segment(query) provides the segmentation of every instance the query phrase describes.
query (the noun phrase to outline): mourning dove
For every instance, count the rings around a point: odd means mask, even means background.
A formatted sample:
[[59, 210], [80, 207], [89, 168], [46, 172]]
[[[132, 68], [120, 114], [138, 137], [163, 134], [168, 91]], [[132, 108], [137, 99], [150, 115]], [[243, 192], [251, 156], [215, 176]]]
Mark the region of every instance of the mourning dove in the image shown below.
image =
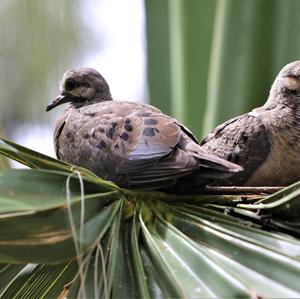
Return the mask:
[[47, 107], [47, 111], [59, 105], [69, 102], [69, 106], [59, 117], [55, 126], [54, 139], [56, 154], [59, 159], [89, 169], [102, 178], [112, 181], [122, 187], [144, 189], [160, 189], [173, 188], [184, 189], [183, 185], [191, 187], [191, 184], [204, 185], [208, 178], [223, 178], [241, 171], [241, 167], [209, 153], [202, 149], [191, 132], [175, 119], [164, 114], [158, 109], [147, 104], [124, 101], [113, 101], [106, 81], [97, 71], [91, 68], [69, 69], [64, 75], [60, 87], [61, 94], [51, 103]]
[[242, 166], [245, 169], [238, 175], [216, 183], [223, 184], [245, 185], [252, 186], [274, 186], [279, 185], [284, 186], [300, 180], [300, 65], [300, 61], [296, 61], [285, 66], [280, 72], [276, 78], [271, 88], [268, 99], [264, 105], [251, 111], [251, 112], [234, 118], [220, 125], [201, 142], [203, 149]]

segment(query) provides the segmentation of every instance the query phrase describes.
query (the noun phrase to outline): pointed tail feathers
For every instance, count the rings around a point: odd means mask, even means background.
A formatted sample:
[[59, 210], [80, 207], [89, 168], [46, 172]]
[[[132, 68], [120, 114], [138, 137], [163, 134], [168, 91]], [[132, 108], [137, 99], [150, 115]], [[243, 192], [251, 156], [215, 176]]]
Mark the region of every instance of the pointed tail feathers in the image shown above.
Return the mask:
[[196, 154], [197, 158], [199, 159], [200, 165], [201, 174], [206, 177], [213, 178], [226, 178], [232, 176], [232, 175], [237, 173], [243, 171], [243, 167], [241, 167], [241, 166], [228, 161], [213, 154], [211, 154], [201, 149], [202, 150]]

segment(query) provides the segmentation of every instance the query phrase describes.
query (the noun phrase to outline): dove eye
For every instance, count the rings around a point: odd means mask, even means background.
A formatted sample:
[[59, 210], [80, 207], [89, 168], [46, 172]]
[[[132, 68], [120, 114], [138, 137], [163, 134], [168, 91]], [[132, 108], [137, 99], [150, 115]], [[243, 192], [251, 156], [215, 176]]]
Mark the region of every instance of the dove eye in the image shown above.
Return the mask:
[[68, 79], [67, 81], [66, 79], [65, 85], [65, 89], [70, 91], [75, 88], [75, 87], [77, 83], [76, 81], [72, 79]]

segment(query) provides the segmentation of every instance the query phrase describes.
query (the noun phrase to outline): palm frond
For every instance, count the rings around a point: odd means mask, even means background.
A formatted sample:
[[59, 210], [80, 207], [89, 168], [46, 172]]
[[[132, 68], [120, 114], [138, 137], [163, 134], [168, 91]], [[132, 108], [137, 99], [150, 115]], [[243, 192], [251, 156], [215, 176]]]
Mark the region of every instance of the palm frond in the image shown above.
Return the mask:
[[201, 298], [224, 297], [236, 298], [256, 296], [296, 298], [300, 296], [300, 287], [297, 282], [300, 274], [299, 205], [300, 182], [269, 196], [253, 195], [249, 204], [242, 195], [192, 195], [188, 196], [174, 195], [157, 192], [146, 192], [121, 189], [112, 183], [104, 181], [88, 171], [39, 154], [6, 140], [1, 140], [0, 152], [33, 168], [0, 171], [0, 277], [0, 294], [2, 298], [13, 297], [56, 297], [119, 298], [194, 297]]

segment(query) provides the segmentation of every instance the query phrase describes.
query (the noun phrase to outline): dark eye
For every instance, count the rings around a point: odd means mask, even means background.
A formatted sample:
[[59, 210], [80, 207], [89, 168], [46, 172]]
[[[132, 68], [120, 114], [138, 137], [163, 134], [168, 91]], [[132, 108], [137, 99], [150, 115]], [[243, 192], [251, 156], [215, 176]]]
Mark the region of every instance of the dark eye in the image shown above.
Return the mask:
[[72, 79], [67, 79], [65, 83], [65, 88], [66, 90], [71, 91], [76, 85], [76, 81]]

